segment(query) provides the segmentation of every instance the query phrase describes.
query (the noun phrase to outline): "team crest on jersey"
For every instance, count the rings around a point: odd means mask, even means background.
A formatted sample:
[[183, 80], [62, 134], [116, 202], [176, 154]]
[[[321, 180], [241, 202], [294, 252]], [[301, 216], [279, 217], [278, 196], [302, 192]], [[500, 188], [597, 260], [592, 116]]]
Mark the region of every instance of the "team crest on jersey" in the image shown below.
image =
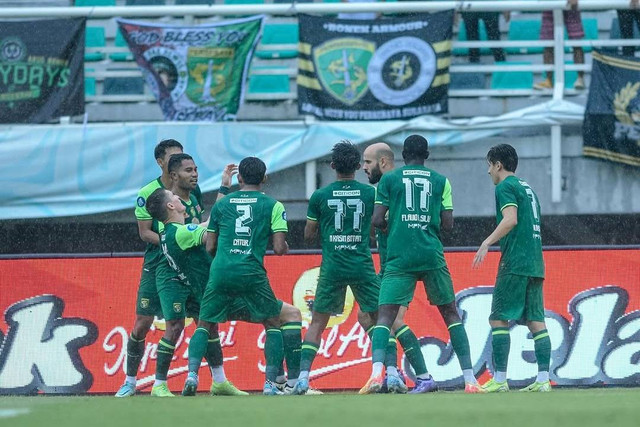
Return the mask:
[[282, 214], [282, 219], [285, 221], [287, 221], [287, 218], [286, 211], [283, 211]]
[[174, 312], [179, 313], [183, 312], [182, 311], [182, 303], [173, 303], [173, 306]]
[[195, 231], [198, 227], [198, 225], [196, 224], [191, 224], [187, 225], [187, 230], [190, 231]]
[[137, 200], [137, 205], [140, 207], [144, 207], [145, 205], [145, 199], [142, 197], [138, 197]]
[[140, 303], [141, 308], [145, 309], [149, 307], [149, 299], [145, 298], [141, 298]]

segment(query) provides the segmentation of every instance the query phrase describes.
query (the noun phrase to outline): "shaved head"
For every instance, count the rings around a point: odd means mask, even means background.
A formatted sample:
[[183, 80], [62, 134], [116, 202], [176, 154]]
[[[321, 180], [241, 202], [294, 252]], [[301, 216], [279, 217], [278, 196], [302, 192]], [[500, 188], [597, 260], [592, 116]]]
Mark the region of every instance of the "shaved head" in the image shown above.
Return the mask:
[[383, 142], [377, 142], [367, 147], [363, 153], [364, 163], [363, 171], [367, 174], [370, 183], [374, 184], [378, 182], [384, 173], [394, 168], [394, 154], [389, 145]]

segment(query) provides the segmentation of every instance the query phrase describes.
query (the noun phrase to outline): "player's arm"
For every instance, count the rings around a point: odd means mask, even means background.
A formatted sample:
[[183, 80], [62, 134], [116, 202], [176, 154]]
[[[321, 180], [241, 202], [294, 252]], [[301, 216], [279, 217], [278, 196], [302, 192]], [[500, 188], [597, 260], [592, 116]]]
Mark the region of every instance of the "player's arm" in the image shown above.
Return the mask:
[[215, 257], [218, 241], [218, 234], [219, 233], [208, 230], [203, 238], [205, 242], [205, 247], [207, 252], [213, 257]]
[[509, 205], [502, 208], [502, 212], [503, 218], [494, 230], [482, 243], [473, 260], [473, 267], [478, 267], [483, 261], [487, 253], [490, 246], [497, 242], [509, 233], [517, 224], [517, 205]]
[[313, 244], [316, 240], [318, 235], [319, 225], [317, 221], [308, 218], [305, 225], [304, 234], [304, 240], [306, 244]]
[[[226, 187], [228, 190], [232, 184], [232, 177], [238, 173], [238, 165], [234, 164], [227, 164], [225, 168], [222, 173], [221, 183], [220, 187]], [[226, 195], [219, 191], [217, 197], [216, 201], [222, 199]]]
[[152, 228], [153, 220], [137, 220], [139, 236], [144, 242], [149, 243], [156, 245], [159, 245], [159, 236]]
[[387, 229], [388, 224], [386, 219], [386, 215], [388, 211], [389, 207], [376, 202], [374, 209], [374, 212], [372, 218], [372, 225], [376, 228], [383, 230], [383, 231]]
[[318, 192], [314, 192], [310, 198], [307, 213], [307, 220], [305, 225], [304, 234], [304, 240], [307, 245], [313, 244], [316, 240], [319, 232], [319, 219], [321, 214], [320, 203], [322, 203], [321, 197]]
[[284, 255], [288, 252], [289, 248], [286, 239], [286, 232], [277, 232], [273, 234], [273, 250], [276, 255]]
[[453, 212], [452, 194], [450, 182], [446, 179], [442, 197], [442, 209], [440, 215], [441, 225], [441, 229], [448, 232], [452, 230], [454, 225]]

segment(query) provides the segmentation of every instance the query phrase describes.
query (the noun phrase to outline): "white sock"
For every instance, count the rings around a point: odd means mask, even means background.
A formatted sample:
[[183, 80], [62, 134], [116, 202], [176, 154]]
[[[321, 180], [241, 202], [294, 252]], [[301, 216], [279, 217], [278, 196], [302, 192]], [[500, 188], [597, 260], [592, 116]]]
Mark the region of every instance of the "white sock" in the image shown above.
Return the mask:
[[135, 376], [126, 376], [125, 382], [127, 383], [135, 386], [137, 382]]
[[477, 384], [477, 380], [475, 377], [472, 369], [464, 369], [463, 372], [464, 379], [465, 383]]
[[281, 384], [286, 382], [287, 380], [286, 376], [284, 375], [278, 375], [276, 378], [276, 383]]
[[289, 387], [294, 387], [298, 380], [299, 379], [288, 379], [286, 382]]
[[548, 382], [549, 380], [549, 372], [547, 371], [539, 371], [537, 375], [536, 383], [537, 382], [541, 383], [544, 382]]
[[374, 363], [373, 364], [372, 377], [381, 375], [383, 370], [384, 366], [383, 362], [376, 362]]
[[506, 372], [498, 371], [497, 370], [494, 374], [494, 380], [497, 382], [502, 383], [506, 381]]
[[225, 375], [224, 368], [221, 366], [214, 366], [213, 368], [212, 366], [212, 371], [213, 379], [215, 383], [222, 383], [226, 381], [227, 380]]
[[164, 380], [160, 380], [156, 379], [154, 382], [154, 383], [153, 387], [157, 387], [158, 386], [166, 383], [168, 381]]
[[308, 379], [309, 377], [309, 371], [300, 371], [300, 373], [298, 379]]
[[391, 376], [399, 376], [398, 372], [397, 367], [393, 366], [388, 366], [386, 369], [387, 374]]
[[423, 380], [427, 380], [432, 378], [430, 374], [428, 372], [423, 374], [417, 375], [417, 378]]

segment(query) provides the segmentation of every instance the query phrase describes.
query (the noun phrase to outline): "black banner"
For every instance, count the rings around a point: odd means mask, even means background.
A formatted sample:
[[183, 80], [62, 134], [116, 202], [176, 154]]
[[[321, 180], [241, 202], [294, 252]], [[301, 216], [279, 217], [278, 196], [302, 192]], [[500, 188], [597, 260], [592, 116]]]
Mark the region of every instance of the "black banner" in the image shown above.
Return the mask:
[[447, 112], [453, 11], [444, 11], [432, 14], [414, 14], [404, 17], [384, 18], [373, 20], [351, 20], [303, 15], [299, 16], [300, 30], [298, 85], [298, 112], [332, 120], [377, 120], [406, 119], [421, 115]]
[[84, 72], [85, 18], [26, 21], [0, 21], [0, 123], [42, 123], [61, 116], [70, 116], [84, 113]]
[[590, 87], [588, 100], [583, 123], [584, 155], [636, 166], [640, 166], [640, 90], [640, 60], [630, 57], [594, 52]]

